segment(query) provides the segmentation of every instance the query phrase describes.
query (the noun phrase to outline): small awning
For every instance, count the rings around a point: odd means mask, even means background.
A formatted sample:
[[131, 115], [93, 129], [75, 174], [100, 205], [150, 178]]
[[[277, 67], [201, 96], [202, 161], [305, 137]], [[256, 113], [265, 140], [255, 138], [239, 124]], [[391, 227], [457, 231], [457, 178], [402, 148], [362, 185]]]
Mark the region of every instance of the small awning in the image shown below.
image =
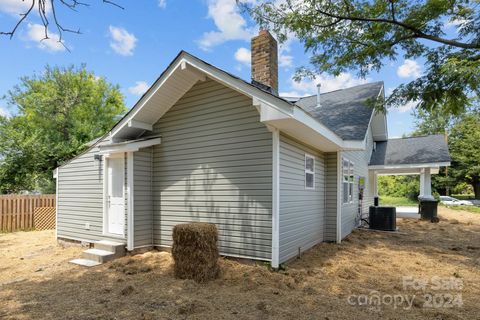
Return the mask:
[[139, 150], [139, 149], [148, 147], [162, 143], [161, 142], [161, 136], [150, 136], [144, 138], [116, 143], [107, 144], [99, 146], [99, 154], [104, 155], [119, 153], [130, 152], [134, 152]]
[[407, 138], [393, 139], [376, 143], [375, 149], [372, 153], [369, 165], [369, 169], [378, 171], [379, 173], [383, 171], [403, 173], [418, 171], [422, 168], [428, 168], [437, 169], [443, 166], [449, 166], [451, 161], [446, 141], [444, 135], [431, 135], [425, 136]]

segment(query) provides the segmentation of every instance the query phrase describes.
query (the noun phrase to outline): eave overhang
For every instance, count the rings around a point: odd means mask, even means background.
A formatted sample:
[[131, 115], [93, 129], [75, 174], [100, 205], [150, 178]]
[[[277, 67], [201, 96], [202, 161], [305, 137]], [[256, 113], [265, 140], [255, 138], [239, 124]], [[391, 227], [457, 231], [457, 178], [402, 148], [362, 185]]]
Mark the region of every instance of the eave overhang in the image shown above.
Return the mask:
[[138, 151], [138, 150], [160, 144], [161, 142], [161, 137], [156, 137], [152, 138], [140, 140], [136, 140], [125, 142], [117, 143], [113, 143], [99, 146], [98, 149], [99, 149], [98, 154], [106, 156], [113, 154]]
[[125, 141], [138, 138], [145, 133], [153, 130], [153, 125], [198, 81], [203, 81], [208, 77], [236, 91], [252, 98], [252, 103], [260, 113], [260, 121], [267, 125], [275, 127], [289, 135], [324, 152], [334, 152], [344, 150], [366, 150], [365, 139], [361, 141], [344, 141], [336, 134], [300, 108], [282, 99], [260, 89], [213, 66], [183, 51], [177, 57], [124, 118], [110, 131], [110, 141], [114, 142]]

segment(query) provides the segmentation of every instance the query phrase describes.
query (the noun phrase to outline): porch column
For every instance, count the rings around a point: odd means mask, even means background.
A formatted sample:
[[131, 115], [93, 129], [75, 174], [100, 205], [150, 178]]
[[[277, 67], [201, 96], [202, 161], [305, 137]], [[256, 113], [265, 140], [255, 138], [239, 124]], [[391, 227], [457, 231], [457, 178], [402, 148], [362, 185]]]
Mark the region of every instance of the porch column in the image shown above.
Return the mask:
[[431, 175], [430, 168], [425, 168], [421, 170], [420, 177], [420, 193], [419, 198], [432, 199], [433, 199], [431, 192]]
[[373, 173], [373, 187], [374, 197], [378, 197], [378, 174], [375, 170]]

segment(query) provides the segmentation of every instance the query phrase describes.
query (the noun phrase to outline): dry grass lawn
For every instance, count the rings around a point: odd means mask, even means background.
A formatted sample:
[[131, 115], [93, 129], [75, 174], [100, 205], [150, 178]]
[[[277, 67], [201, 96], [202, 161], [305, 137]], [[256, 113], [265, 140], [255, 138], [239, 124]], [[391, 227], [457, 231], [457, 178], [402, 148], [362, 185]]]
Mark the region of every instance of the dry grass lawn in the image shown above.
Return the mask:
[[[173, 279], [171, 255], [164, 252], [151, 252], [121, 259], [95, 268], [87, 269], [68, 264], [68, 260], [79, 255], [82, 249], [77, 247], [62, 248], [55, 243], [52, 232], [31, 232], [0, 235], [0, 319], [438, 319], [479, 319], [480, 293], [480, 215], [441, 208], [441, 222], [437, 224], [412, 220], [399, 220], [400, 232], [396, 234], [366, 231], [356, 231], [341, 244], [321, 244], [288, 265], [284, 272], [271, 272], [263, 265], [245, 265], [223, 258], [221, 262], [221, 278], [207, 284], [198, 284], [192, 281]], [[370, 294], [373, 290], [382, 295], [415, 295], [412, 309], [406, 310], [386, 304], [376, 307], [369, 305], [350, 305], [347, 300], [350, 295]], [[435, 276], [461, 280], [464, 286], [462, 290], [433, 291], [429, 286], [425, 292], [403, 289], [402, 276], [410, 276], [428, 280]], [[424, 308], [425, 293], [440, 293], [462, 294], [463, 306], [450, 308]]]

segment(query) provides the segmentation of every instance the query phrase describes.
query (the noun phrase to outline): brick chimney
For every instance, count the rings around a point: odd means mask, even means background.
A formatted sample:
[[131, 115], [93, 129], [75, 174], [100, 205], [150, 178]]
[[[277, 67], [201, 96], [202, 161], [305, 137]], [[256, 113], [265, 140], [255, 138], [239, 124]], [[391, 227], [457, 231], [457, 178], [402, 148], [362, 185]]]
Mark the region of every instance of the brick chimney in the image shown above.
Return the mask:
[[261, 30], [257, 36], [252, 38], [251, 43], [251, 64], [252, 82], [261, 84], [268, 87], [273, 94], [278, 94], [278, 47], [277, 42], [273, 37], [268, 30]]

